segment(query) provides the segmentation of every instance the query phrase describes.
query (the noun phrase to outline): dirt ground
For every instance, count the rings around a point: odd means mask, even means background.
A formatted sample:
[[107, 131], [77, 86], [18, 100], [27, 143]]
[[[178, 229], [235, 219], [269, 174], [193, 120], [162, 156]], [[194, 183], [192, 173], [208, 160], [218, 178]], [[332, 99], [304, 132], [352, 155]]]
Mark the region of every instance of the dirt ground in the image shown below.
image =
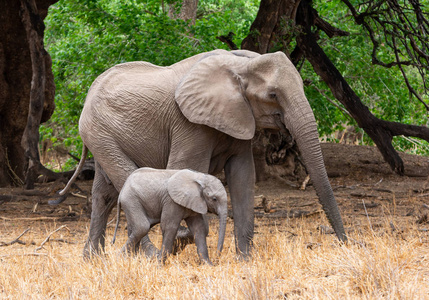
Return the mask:
[[[356, 230], [363, 226], [371, 226], [375, 228], [385, 225], [387, 215], [392, 230], [400, 230], [403, 224], [415, 224], [417, 230], [429, 235], [429, 181], [426, 188], [429, 168], [429, 158], [405, 154], [401, 154], [405, 164], [405, 176], [398, 176], [392, 172], [375, 147], [325, 143], [322, 147], [328, 174], [343, 217], [346, 231]], [[60, 205], [49, 205], [47, 201], [56, 199], [55, 192], [62, 187], [49, 183], [36, 185], [38, 192], [27, 194], [20, 188], [0, 189], [0, 244], [10, 242], [17, 234], [16, 228], [58, 227], [65, 224], [79, 241], [86, 237], [90, 219], [90, 199], [91, 181], [77, 181], [78, 185], [82, 191], [79, 196], [72, 196]], [[330, 234], [330, 228], [318, 225], [329, 223], [323, 220], [323, 215], [314, 190], [311, 184], [303, 191], [286, 184], [284, 179], [273, 178], [256, 184], [255, 199], [256, 233], [261, 224], [271, 225], [277, 219], [299, 217], [308, 218], [319, 215], [315, 222], [315, 230], [324, 230]], [[115, 214], [111, 214], [112, 223], [108, 226], [114, 226]]]

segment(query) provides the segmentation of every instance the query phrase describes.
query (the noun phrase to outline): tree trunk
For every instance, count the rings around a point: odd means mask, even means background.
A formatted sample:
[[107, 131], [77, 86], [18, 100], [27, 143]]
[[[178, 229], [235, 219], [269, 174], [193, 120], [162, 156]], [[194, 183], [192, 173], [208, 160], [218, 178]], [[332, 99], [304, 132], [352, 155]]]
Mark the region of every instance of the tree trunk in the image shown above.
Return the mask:
[[186, 21], [190, 20], [191, 24], [195, 24], [198, 4], [198, 0], [182, 0], [181, 2], [177, 2], [170, 4], [168, 14], [170, 18], [174, 18], [174, 19], [178, 18]]
[[[3, 30], [0, 30], [0, 186], [6, 186], [12, 184], [22, 184], [24, 177], [26, 161], [24, 150], [21, 145], [21, 140], [26, 127], [29, 111], [31, 84], [33, 78], [32, 61], [27, 33], [23, 21], [20, 1], [0, 1], [0, 26]], [[42, 104], [43, 109], [39, 120], [43, 122], [49, 119], [54, 109], [54, 84], [50, 56], [44, 51], [39, 62], [46, 71], [44, 82], [44, 88], [42, 92], [44, 100]], [[31, 22], [37, 24], [36, 32], [43, 38], [43, 32], [44, 28], [42, 20], [46, 17], [49, 6], [59, 0], [39, 0], [35, 2], [37, 11], [29, 14]]]
[[241, 48], [257, 52], [261, 54], [267, 53], [279, 50], [285, 51], [289, 45], [293, 36], [293, 28], [295, 24], [295, 20], [297, 9], [301, 0], [282, 0], [278, 1], [274, 0], [262, 0], [255, 20], [252, 24], [250, 30], [249, 35], [242, 41]]

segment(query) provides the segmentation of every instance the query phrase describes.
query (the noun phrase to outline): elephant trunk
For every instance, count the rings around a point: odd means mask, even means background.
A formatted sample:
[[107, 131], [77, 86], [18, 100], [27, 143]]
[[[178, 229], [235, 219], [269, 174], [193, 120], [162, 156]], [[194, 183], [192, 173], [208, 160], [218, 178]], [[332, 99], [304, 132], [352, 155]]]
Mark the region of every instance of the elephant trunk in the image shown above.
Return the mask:
[[317, 194], [328, 219], [336, 234], [340, 241], [347, 241], [347, 237], [345, 233], [342, 220], [337, 203], [334, 196], [326, 171], [319, 141], [316, 123], [312, 110], [305, 96], [296, 97], [292, 108], [284, 109], [283, 115], [285, 124], [296, 141], [302, 157], [312, 181]]
[[219, 220], [219, 227], [218, 240], [217, 249], [219, 253], [222, 251], [225, 237], [226, 232], [227, 214], [227, 209], [222, 209], [222, 210], [218, 212]]

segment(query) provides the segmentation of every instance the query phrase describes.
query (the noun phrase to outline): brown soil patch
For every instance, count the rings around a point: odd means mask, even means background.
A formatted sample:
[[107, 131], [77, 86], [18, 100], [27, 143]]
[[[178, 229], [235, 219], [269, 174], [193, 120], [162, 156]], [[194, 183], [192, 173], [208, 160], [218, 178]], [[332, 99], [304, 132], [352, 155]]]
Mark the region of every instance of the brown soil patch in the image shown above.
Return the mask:
[[[339, 204], [347, 231], [358, 230], [363, 226], [376, 228], [385, 225], [387, 215], [392, 230], [401, 230], [402, 224], [416, 224], [418, 231], [427, 232], [429, 225], [428, 219], [429, 209], [429, 183], [426, 188], [429, 157], [401, 154], [405, 164], [405, 176], [398, 176], [392, 172], [375, 147], [335, 144], [322, 144], [327, 169], [336, 198]], [[72, 235], [81, 242], [86, 238], [90, 217], [89, 199], [78, 197], [70, 197], [60, 205], [52, 206], [48, 204], [48, 200], [55, 199], [55, 195], [48, 196], [36, 195], [21, 195], [22, 190], [17, 188], [2, 188], [0, 192], [1, 196], [12, 195], [7, 201], [0, 201], [0, 217], [1, 225], [0, 242], [8, 242], [17, 236], [17, 228], [29, 227], [33, 230], [41, 229], [49, 231], [62, 225], [66, 225]], [[256, 234], [259, 230], [258, 226], [275, 224], [276, 220], [295, 217], [314, 218], [314, 230], [320, 229], [319, 225], [327, 224], [311, 183], [304, 192], [287, 185], [280, 179], [271, 179], [257, 184], [255, 194]], [[92, 181], [79, 181], [78, 185], [86, 194], [90, 196]], [[52, 189], [52, 183], [38, 184], [37, 189], [43, 192]], [[114, 212], [110, 217], [114, 219]], [[114, 226], [114, 222], [109, 226]]]

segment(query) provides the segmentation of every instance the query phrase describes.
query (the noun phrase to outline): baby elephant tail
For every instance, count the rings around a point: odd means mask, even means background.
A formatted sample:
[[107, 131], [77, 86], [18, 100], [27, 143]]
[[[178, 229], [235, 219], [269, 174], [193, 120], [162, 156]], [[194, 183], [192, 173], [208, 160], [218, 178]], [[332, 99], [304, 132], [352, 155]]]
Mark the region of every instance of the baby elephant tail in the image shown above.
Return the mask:
[[117, 220], [115, 229], [113, 238], [111, 243], [114, 244], [116, 239], [117, 230], [119, 225], [120, 218], [121, 206], [120, 202], [118, 199], [117, 210]]

